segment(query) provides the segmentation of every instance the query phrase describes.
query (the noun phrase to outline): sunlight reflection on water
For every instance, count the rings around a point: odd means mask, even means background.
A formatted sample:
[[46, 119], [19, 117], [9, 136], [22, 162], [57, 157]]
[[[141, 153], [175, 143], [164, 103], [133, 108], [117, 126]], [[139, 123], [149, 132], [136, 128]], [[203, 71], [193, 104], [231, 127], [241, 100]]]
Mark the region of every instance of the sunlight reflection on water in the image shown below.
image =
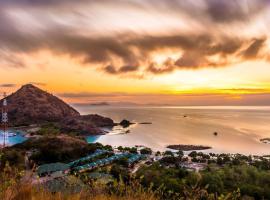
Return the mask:
[[[148, 146], [156, 150], [164, 150], [168, 144], [184, 144], [205, 145], [213, 147], [212, 151], [215, 152], [253, 154], [270, 154], [270, 145], [261, 143], [259, 140], [270, 136], [270, 107], [191, 107], [119, 107], [96, 107], [76, 107], [83, 114], [95, 113], [109, 117], [118, 122], [124, 119], [136, 122], [142, 122], [149, 121], [153, 123], [145, 125], [139, 124], [129, 128], [131, 133], [125, 134], [117, 134], [117, 131], [111, 134], [98, 137], [97, 141], [106, 144], [117, 146], [121, 145], [126, 146], [143, 145]], [[218, 136], [214, 136], [213, 132], [218, 132]]]

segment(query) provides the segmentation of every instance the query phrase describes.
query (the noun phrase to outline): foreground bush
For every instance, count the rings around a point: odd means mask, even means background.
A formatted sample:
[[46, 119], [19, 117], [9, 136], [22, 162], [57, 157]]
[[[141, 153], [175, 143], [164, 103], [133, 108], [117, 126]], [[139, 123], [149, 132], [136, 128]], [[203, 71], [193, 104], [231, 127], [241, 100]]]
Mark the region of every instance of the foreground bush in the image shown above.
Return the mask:
[[201, 188], [198, 183], [193, 186], [184, 186], [183, 195], [178, 195], [164, 196], [163, 190], [159, 189], [154, 190], [151, 186], [147, 189], [141, 185], [138, 181], [134, 180], [130, 180], [129, 183], [124, 183], [121, 179], [112, 183], [108, 185], [100, 185], [92, 182], [86, 183], [86, 188], [77, 194], [59, 193], [52, 193], [46, 190], [42, 187], [35, 186], [31, 184], [31, 176], [17, 171], [7, 166], [4, 171], [0, 175], [0, 179], [1, 183], [0, 188], [0, 199], [3, 200], [161, 200], [165, 199], [176, 200], [236, 200], [240, 199], [240, 192], [235, 192], [226, 196], [218, 196], [215, 194], [209, 194], [206, 188]]

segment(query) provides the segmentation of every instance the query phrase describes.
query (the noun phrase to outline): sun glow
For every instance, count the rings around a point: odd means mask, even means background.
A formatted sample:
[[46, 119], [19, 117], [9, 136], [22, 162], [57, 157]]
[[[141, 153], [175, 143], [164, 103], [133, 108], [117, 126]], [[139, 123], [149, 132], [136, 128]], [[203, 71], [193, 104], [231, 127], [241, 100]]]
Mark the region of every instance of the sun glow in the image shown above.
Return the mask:
[[[23, 84], [31, 82], [41, 83], [41, 87], [56, 94], [71, 93], [77, 94], [79, 98], [68, 97], [68, 102], [83, 101], [137, 101], [153, 101], [148, 95], [162, 95], [154, 100], [162, 102], [178, 102], [179, 96], [187, 94], [190, 96], [205, 95], [205, 101], [213, 99], [218, 102], [212, 95], [227, 95], [232, 101], [241, 100], [246, 95], [253, 95], [255, 102], [262, 102], [264, 97], [259, 95], [270, 95], [270, 58], [269, 54], [270, 42], [269, 25], [270, 15], [268, 4], [257, 1], [243, 1], [241, 5], [226, 1], [222, 2], [224, 12], [217, 13], [209, 8], [217, 5], [210, 1], [156, 1], [155, 5], [148, 1], [137, 1], [78, 1], [59, 2], [52, 7], [54, 1], [30, 3], [26, 1], [8, 1], [1, 3], [0, 22], [1, 27], [0, 42], [0, 91], [12, 92]], [[96, 96], [104, 96], [104, 94], [114, 94], [104, 99]], [[89, 98], [80, 97], [90, 93]], [[99, 94], [94, 97], [92, 93]], [[201, 101], [201, 96], [196, 99]], [[220, 102], [225, 102], [223, 97]]]

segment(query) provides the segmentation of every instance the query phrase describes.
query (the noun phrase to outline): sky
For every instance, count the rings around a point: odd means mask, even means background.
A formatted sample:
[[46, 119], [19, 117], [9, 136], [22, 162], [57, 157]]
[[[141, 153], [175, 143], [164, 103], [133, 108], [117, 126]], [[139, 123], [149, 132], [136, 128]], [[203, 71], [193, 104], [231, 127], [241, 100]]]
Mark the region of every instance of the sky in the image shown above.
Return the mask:
[[186, 105], [270, 105], [270, 0], [137, 0], [4, 0], [0, 0], [0, 92], [12, 93], [24, 84], [31, 83], [62, 98], [70, 103], [88, 103], [101, 102], [124, 103], [131, 102], [139, 104]]

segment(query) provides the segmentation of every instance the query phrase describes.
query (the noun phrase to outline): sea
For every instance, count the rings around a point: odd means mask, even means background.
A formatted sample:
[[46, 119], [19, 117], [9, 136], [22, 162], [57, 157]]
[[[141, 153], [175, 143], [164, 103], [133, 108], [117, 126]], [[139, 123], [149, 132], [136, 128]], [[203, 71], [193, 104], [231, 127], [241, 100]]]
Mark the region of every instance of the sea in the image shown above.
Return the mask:
[[[123, 131], [120, 127], [116, 128], [105, 135], [99, 136], [91, 136], [87, 138], [87, 142], [99, 142], [103, 144], [108, 144], [114, 146], [130, 146], [141, 145], [149, 147], [156, 151], [164, 151], [168, 145], [180, 144], [201, 145], [213, 147], [208, 151], [216, 153], [239, 153], [247, 155], [270, 155], [270, 144], [261, 143], [260, 139], [270, 137], [270, 107], [225, 106], [185, 107], [150, 107], [134, 106], [130, 107], [108, 106], [76, 106], [81, 114], [89, 114], [93, 113], [112, 118], [115, 122], [119, 122], [124, 119], [136, 123]], [[139, 124], [145, 122], [151, 122], [151, 124]], [[214, 134], [216, 131], [217, 135]]]
[[[113, 129], [107, 129], [108, 134], [102, 135], [90, 136], [86, 138], [89, 143], [99, 142], [103, 144], [108, 144], [114, 146], [133, 146], [137, 145], [150, 147], [155, 151], [164, 151], [168, 145], [186, 144], [195, 145], [203, 145], [213, 147], [206, 152], [223, 153], [239, 153], [247, 155], [270, 155], [270, 144], [261, 143], [260, 139], [265, 138], [270, 138], [270, 107], [249, 107], [245, 106], [233, 107], [224, 106], [186, 107], [166, 107], [134, 106], [129, 107], [109, 106], [76, 106], [75, 108], [82, 114], [98, 114], [103, 116], [112, 118], [115, 122], [119, 122], [124, 119], [136, 123], [127, 128], [116, 127]], [[17, 136], [9, 138], [9, 144], [11, 145], [22, 142], [26, 140], [20, 133]], [[0, 144], [2, 144], [2, 138], [0, 132]], [[149, 122], [149, 124], [141, 124], [139, 123]], [[216, 131], [217, 135], [214, 134]]]

